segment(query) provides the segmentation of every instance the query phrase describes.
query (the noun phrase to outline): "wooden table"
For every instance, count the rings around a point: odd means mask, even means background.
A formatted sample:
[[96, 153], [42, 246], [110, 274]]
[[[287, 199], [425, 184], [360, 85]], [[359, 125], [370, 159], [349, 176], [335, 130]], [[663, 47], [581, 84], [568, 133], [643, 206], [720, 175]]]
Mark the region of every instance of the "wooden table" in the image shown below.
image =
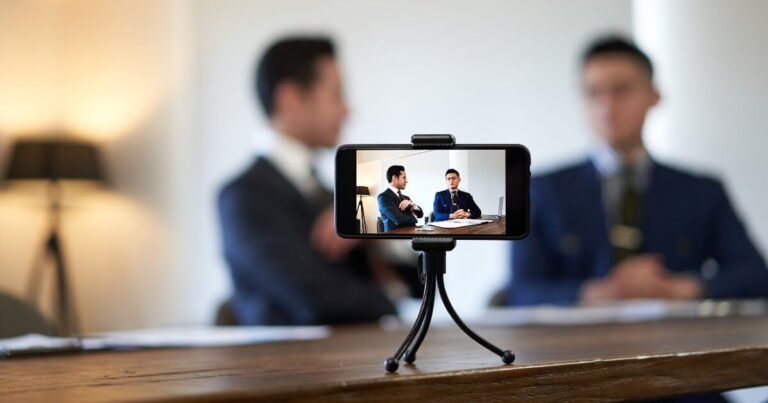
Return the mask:
[[129, 352], [108, 352], [0, 360], [0, 401], [24, 402], [211, 401], [229, 402], [242, 401], [414, 401], [422, 397], [432, 401], [551, 401], [636, 399], [695, 392], [716, 391], [768, 384], [768, 317], [735, 317], [626, 324], [549, 327], [545, 326], [481, 329], [481, 333], [504, 348], [512, 348], [518, 355], [515, 365], [507, 366], [452, 327], [431, 330], [414, 366], [402, 365], [398, 374], [386, 375], [381, 365], [402, 339], [404, 332], [385, 332], [373, 327], [339, 328], [330, 339], [226, 348], [153, 350]]
[[452, 229], [448, 229], [430, 226], [428, 226], [434, 230], [430, 231], [425, 231], [421, 230], [417, 227], [410, 227], [397, 229], [386, 232], [386, 234], [413, 235], [424, 236], [433, 235], [437, 236], [442, 235], [504, 235], [506, 232], [506, 217], [502, 217], [501, 219], [496, 219], [489, 223], [470, 226]]

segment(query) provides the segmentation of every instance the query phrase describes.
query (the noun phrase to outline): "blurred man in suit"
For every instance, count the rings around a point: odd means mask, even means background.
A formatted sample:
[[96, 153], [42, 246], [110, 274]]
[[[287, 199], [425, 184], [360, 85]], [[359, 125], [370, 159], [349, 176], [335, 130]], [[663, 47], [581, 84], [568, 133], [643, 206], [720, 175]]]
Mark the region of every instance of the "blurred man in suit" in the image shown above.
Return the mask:
[[255, 71], [256, 95], [267, 117], [275, 139], [274, 147], [267, 155], [256, 158], [252, 164], [223, 187], [218, 197], [218, 209], [225, 257], [233, 279], [234, 291], [231, 306], [238, 323], [246, 325], [269, 324], [325, 324], [370, 321], [395, 312], [393, 301], [409, 293], [398, 275], [408, 273], [414, 287], [418, 281], [414, 269], [394, 268], [377, 255], [372, 245], [338, 237], [333, 226], [332, 193], [322, 186], [315, 175], [314, 158], [317, 150], [336, 146], [342, 123], [348, 112], [343, 97], [342, 82], [332, 42], [323, 38], [288, 38], [275, 43], [266, 50]]
[[719, 181], [669, 166], [654, 159], [645, 149], [642, 134], [646, 115], [661, 99], [653, 80], [653, 68], [650, 59], [632, 43], [616, 36], [592, 43], [582, 57], [582, 83], [588, 121], [602, 142], [585, 161], [533, 178], [531, 195], [532, 212], [530, 236], [512, 246], [513, 275], [507, 296], [509, 304], [574, 303], [637, 298], [690, 299], [705, 298], [747, 298], [768, 296], [768, 271], [764, 260], [749, 237]]
[[400, 228], [412, 227], [416, 225], [418, 218], [424, 217], [422, 209], [407, 196], [402, 193], [408, 183], [405, 168], [399, 165], [393, 165], [388, 168], [386, 172], [387, 178], [389, 182], [388, 188], [378, 195], [377, 200], [380, 213], [384, 226], [384, 232]]
[[436, 193], [433, 204], [434, 217], [434, 221], [444, 221], [450, 219], [473, 218], [480, 218], [481, 212], [470, 193], [459, 190], [459, 186], [461, 179], [459, 172], [453, 168], [446, 170], [445, 177], [448, 187], [448, 189]]

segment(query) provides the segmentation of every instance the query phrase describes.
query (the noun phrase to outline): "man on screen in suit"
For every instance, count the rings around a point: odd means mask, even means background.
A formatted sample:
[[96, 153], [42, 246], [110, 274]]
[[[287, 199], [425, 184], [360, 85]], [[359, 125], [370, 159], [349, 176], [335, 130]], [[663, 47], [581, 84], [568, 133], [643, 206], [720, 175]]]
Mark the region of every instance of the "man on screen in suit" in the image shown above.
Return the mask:
[[307, 325], [375, 321], [384, 315], [395, 313], [395, 301], [420, 288], [413, 265], [392, 265], [377, 254], [374, 244], [340, 238], [336, 233], [333, 222], [332, 193], [323, 187], [315, 175], [314, 162], [316, 151], [336, 146], [341, 125], [348, 113], [342, 94], [342, 83], [332, 42], [324, 38], [301, 37], [280, 40], [266, 50], [255, 72], [256, 93], [276, 140], [270, 152], [257, 158], [242, 172], [223, 187], [217, 199], [224, 253], [233, 280], [234, 292], [230, 305], [237, 322], [243, 325]]
[[405, 168], [399, 165], [393, 165], [388, 168], [386, 172], [387, 178], [389, 182], [388, 188], [378, 195], [377, 200], [380, 213], [384, 226], [385, 232], [400, 228], [412, 227], [416, 225], [418, 218], [424, 217], [422, 209], [407, 196], [402, 193], [408, 183]]
[[602, 141], [587, 160], [532, 179], [531, 191], [531, 229], [527, 238], [515, 243], [512, 249], [512, 278], [507, 295], [508, 303], [517, 305], [549, 303], [566, 304], [636, 298], [693, 299], [708, 298], [751, 298], [768, 296], [768, 268], [733, 207], [722, 184], [717, 180], [678, 169], [657, 161], [645, 150], [642, 134], [646, 113], [658, 103], [660, 96], [653, 82], [653, 67], [647, 55], [630, 42], [617, 36], [596, 41], [584, 53], [582, 64], [582, 81], [588, 121]]
[[433, 205], [434, 216], [434, 221], [444, 221], [450, 219], [472, 218], [475, 219], [481, 217], [481, 211], [470, 193], [459, 190], [459, 186], [461, 179], [459, 172], [453, 168], [446, 170], [445, 177], [449, 189], [436, 193]]

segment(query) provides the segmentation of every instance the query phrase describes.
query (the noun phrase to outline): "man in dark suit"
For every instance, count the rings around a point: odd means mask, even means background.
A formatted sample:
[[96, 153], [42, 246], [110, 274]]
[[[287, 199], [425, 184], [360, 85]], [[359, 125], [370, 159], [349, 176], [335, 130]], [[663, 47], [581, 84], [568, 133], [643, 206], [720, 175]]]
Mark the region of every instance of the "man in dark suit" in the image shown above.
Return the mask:
[[402, 193], [408, 183], [405, 168], [399, 165], [393, 165], [388, 168], [386, 173], [389, 183], [388, 188], [378, 195], [377, 200], [380, 213], [384, 226], [385, 232], [396, 229], [411, 227], [415, 226], [419, 218], [423, 217], [423, 210], [407, 196]]
[[470, 193], [459, 190], [459, 186], [461, 179], [459, 172], [453, 168], [446, 170], [445, 178], [448, 185], [448, 189], [436, 193], [433, 205], [434, 216], [434, 221], [444, 221], [450, 219], [473, 218], [480, 218], [481, 212]]
[[323, 324], [374, 321], [385, 315], [395, 313], [394, 301], [410, 293], [401, 279], [406, 278], [407, 285], [416, 286], [418, 282], [415, 270], [389, 264], [367, 243], [339, 238], [333, 226], [332, 193], [324, 188], [317, 179], [313, 167], [315, 150], [335, 146], [347, 109], [342, 94], [341, 80], [332, 43], [325, 38], [291, 38], [277, 42], [267, 49], [258, 66], [255, 77], [257, 95], [276, 138], [274, 148], [266, 155], [260, 157], [222, 188], [218, 200], [218, 209], [225, 257], [231, 272], [234, 288], [231, 305], [235, 318], [242, 325]]
[[653, 83], [653, 69], [650, 59], [633, 44], [620, 38], [605, 38], [589, 47], [583, 56], [582, 77], [588, 120], [603, 142], [588, 159], [533, 179], [531, 195], [532, 212], [530, 236], [515, 243], [512, 250], [512, 277], [507, 296], [509, 304], [573, 303], [636, 298], [692, 299], [701, 298], [748, 298], [768, 296], [768, 268], [735, 211], [720, 181], [671, 167], [654, 159], [643, 147], [642, 130], [646, 114], [661, 98]]

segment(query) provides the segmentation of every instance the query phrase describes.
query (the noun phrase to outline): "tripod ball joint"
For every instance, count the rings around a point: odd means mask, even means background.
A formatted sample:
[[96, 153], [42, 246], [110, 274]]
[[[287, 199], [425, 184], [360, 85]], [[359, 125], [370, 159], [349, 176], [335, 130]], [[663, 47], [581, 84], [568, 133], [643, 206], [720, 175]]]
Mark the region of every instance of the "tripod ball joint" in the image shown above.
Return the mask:
[[399, 365], [398, 361], [391, 357], [385, 360], [384, 365], [385, 370], [390, 373], [396, 372], [399, 366]]
[[501, 356], [503, 364], [509, 364], [513, 363], [515, 359], [515, 355], [512, 351], [508, 350], [504, 350]]

